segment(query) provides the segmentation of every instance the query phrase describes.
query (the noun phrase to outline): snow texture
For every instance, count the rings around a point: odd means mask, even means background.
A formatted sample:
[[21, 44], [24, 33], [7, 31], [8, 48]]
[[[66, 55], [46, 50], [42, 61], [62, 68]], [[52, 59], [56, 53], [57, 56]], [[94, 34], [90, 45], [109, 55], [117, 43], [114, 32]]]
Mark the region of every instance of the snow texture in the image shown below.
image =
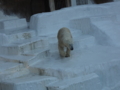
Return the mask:
[[[0, 24], [1, 31], [0, 36], [0, 61], [1, 59], [0, 70], [0, 90], [59, 90], [120, 90], [120, 31], [120, 11], [119, 13], [120, 5], [120, 1], [116, 2], [102, 4], [96, 5], [97, 4], [91, 5], [83, 5], [66, 8], [48, 13], [37, 14], [32, 16], [30, 21], [29, 28], [27, 28], [27, 24], [25, 19], [21, 19], [5, 21], [1, 21]], [[71, 57], [65, 58], [61, 58], [58, 51], [58, 45], [57, 34], [58, 30], [63, 27], [69, 28], [72, 34], [74, 43], [74, 49], [71, 53]], [[10, 26], [13, 22], [16, 26]]]

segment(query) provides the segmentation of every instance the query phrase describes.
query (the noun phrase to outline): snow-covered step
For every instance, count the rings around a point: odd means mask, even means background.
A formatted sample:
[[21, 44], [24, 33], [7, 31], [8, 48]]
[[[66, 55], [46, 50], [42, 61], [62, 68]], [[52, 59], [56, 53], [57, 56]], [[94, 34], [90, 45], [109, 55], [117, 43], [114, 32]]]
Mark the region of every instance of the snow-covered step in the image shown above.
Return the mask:
[[50, 37], [49, 38], [49, 47], [50, 53], [53, 51], [57, 51], [58, 49], [58, 41], [57, 36], [52, 36]]
[[[119, 77], [120, 73], [119, 72], [119, 65], [120, 61], [119, 59], [120, 49], [117, 48], [119, 47], [114, 48], [106, 46], [95, 46], [97, 47], [93, 47], [86, 49], [73, 50], [71, 53], [71, 56], [67, 58], [60, 58], [59, 53], [53, 53], [55, 54], [51, 57], [47, 59], [37, 63], [35, 65], [29, 66], [33, 69], [37, 71], [37, 72], [34, 73], [41, 73], [43, 75], [47, 75], [56, 77], [62, 79], [74, 77], [76, 77], [80, 75], [83, 75], [87, 73], [87, 74], [92, 72], [96, 72], [102, 77], [100, 78], [104, 77], [102, 76], [107, 77], [106, 80], [106, 81], [110, 83], [107, 83], [109, 86], [113, 85], [120, 80]], [[105, 69], [105, 71], [101, 70], [101, 67]], [[111, 74], [108, 73], [110, 73], [109, 71], [111, 68]], [[114, 52], [115, 54], [115, 55], [113, 54]], [[31, 72], [33, 71], [32, 69]], [[115, 59], [117, 60], [114, 60]], [[115, 67], [117, 68], [114, 68]], [[104, 75], [101, 75], [102, 74]], [[114, 77], [115, 76], [117, 77]]]
[[1, 28], [0, 32], [4, 32], [17, 29], [19, 28], [20, 29], [27, 28], [28, 26], [27, 21], [26, 23], [26, 19], [14, 19], [12, 20], [5, 20], [0, 22], [0, 30]]
[[16, 71], [20, 69], [21, 67], [22, 69], [22, 64], [10, 62], [4, 61], [1, 60], [0, 63], [0, 68], [1, 66], [0, 70], [0, 74], [3, 74], [8, 73], [12, 71]]
[[25, 53], [35, 49], [41, 48], [45, 48], [48, 47], [48, 42], [47, 38], [38, 37], [34, 37], [34, 38], [24, 40], [16, 41], [16, 42], [4, 45], [3, 44], [0, 48], [1, 50], [0, 54], [13, 55], [17, 55]]
[[118, 83], [113, 87], [108, 90], [119, 90], [120, 88], [120, 82]]
[[10, 70], [12, 71], [9, 73], [0, 74], [0, 81], [8, 80], [9, 79], [13, 79], [18, 77], [22, 77], [30, 74], [30, 72], [28, 68], [22, 68], [22, 69], [15, 71]]
[[12, 62], [0, 61], [0, 81], [2, 81], [6, 79], [9, 79], [21, 76], [28, 74], [29, 74], [29, 70], [22, 65], [24, 64]]
[[90, 18], [88, 17], [84, 18], [79, 18], [70, 20], [69, 25], [71, 28], [71, 29], [76, 30], [82, 30], [77, 34], [76, 35], [80, 34], [78, 35], [82, 34], [86, 34], [85, 35], [89, 33], [91, 30], [90, 22]]
[[13, 42], [19, 40], [28, 39], [32, 38], [36, 36], [36, 34], [34, 30], [26, 29], [22, 29], [18, 30], [15, 30], [11, 32], [11, 31], [5, 33], [7, 36], [9, 40], [9, 42]]
[[76, 29], [70, 28], [73, 39], [73, 40], [78, 39], [79, 39], [80, 36], [82, 36], [82, 31], [80, 29]]
[[93, 21], [91, 25], [92, 29], [93, 29], [93, 33], [92, 34], [97, 38], [97, 42], [102, 45], [109, 45], [120, 46], [120, 38], [119, 40], [120, 36], [119, 34], [120, 32], [119, 28], [120, 28], [119, 22], [110, 20], [105, 20], [107, 21], [96, 21], [98, 22]]
[[105, 87], [101, 90], [112, 90], [108, 87]]
[[80, 36], [74, 43], [75, 43], [74, 46], [74, 47], [76, 50], [81, 49], [89, 48], [95, 46], [97, 44], [96, 41], [95, 37], [90, 35], [82, 35], [84, 36]]
[[53, 77], [43, 76], [35, 76], [29, 75], [31, 76], [20, 77], [22, 78], [17, 78], [9, 80], [7, 80], [0, 82], [0, 89], [5, 90], [47, 90], [46, 85], [53, 82], [57, 81], [57, 79]]
[[[49, 49], [48, 47], [44, 48], [41, 48], [35, 49], [25, 53], [24, 53], [20, 55], [29, 56], [33, 56], [43, 53], [47, 54], [46, 55], [47, 56]], [[43, 58], [41, 57], [44, 56], [44, 55], [43, 55], [39, 57]]]
[[45, 49], [39, 49], [31, 50], [30, 52], [24, 53], [20, 55], [0, 55], [0, 59], [1, 59], [5, 61], [13, 62], [22, 63], [26, 66], [27, 65], [32, 65], [43, 60], [49, 56], [49, 51], [46, 47]]
[[28, 56], [32, 56], [34, 57], [30, 60], [24, 63], [30, 64], [28, 65], [33, 65], [49, 57], [50, 56], [49, 53], [49, 49], [48, 48], [44, 48], [42, 49], [36, 49], [31, 51], [27, 53], [23, 53], [22, 55], [27, 57]]
[[99, 76], [94, 73], [86, 75], [83, 76], [80, 76], [78, 77], [65, 80], [56, 82], [54, 83], [49, 84], [47, 87], [48, 89], [46, 90], [101, 90], [102, 88], [102, 87], [101, 83], [99, 79], [100, 79]]
[[[74, 47], [74, 50], [79, 50], [79, 49], [86, 49], [86, 48], [89, 48], [95, 46], [97, 43], [96, 43], [95, 37], [89, 35], [82, 35], [82, 36], [78, 36], [76, 37], [75, 36], [73, 37], [73, 47]], [[55, 53], [58, 52], [58, 42], [55, 37], [54, 38], [52, 38], [52, 40], [49, 40], [50, 53], [52, 55], [52, 53], [54, 54]], [[52, 40], [53, 40], [53, 41]]]
[[[57, 34], [53, 36], [50, 36], [49, 39], [49, 45], [50, 51], [51, 53], [57, 51], [58, 51], [58, 43]], [[80, 34], [81, 31], [69, 28], [71, 29], [71, 31], [73, 38], [73, 42], [74, 40], [73, 46], [74, 44], [77, 45], [75, 44], [79, 42], [77, 42], [80, 38], [81, 32]]]
[[104, 21], [114, 21], [112, 22], [117, 21], [118, 18], [116, 16], [118, 15], [113, 14], [109, 14], [107, 15], [102, 15], [98, 16], [90, 17], [91, 22], [95, 22]]

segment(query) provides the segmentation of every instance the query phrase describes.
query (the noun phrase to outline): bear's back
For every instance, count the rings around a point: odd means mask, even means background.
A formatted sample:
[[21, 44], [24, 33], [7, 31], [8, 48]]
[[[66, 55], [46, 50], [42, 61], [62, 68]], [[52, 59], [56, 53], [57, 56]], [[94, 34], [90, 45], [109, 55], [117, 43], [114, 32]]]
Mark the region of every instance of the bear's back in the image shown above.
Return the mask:
[[64, 27], [60, 29], [58, 33], [58, 38], [61, 37], [65, 37], [63, 38], [67, 37], [71, 37], [72, 36], [69, 29], [65, 27]]
[[72, 36], [70, 30], [68, 28], [64, 27], [60, 29], [57, 36], [58, 40], [59, 40], [63, 42], [67, 42], [71, 40], [72, 40]]

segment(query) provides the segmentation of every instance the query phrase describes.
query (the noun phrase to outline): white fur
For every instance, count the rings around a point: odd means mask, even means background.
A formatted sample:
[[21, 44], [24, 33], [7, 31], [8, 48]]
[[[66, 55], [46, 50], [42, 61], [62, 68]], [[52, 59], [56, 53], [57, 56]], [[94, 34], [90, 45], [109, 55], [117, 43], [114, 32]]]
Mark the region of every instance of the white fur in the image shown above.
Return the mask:
[[[70, 53], [71, 49], [70, 51], [71, 47], [69, 47], [73, 45], [73, 41], [71, 33], [69, 29], [64, 27], [65, 28], [61, 28], [58, 32], [57, 39], [58, 37], [58, 46], [59, 52], [61, 57], [69, 57], [70, 55]], [[64, 51], [64, 47], [68, 48], [67, 49], [66, 52]]]

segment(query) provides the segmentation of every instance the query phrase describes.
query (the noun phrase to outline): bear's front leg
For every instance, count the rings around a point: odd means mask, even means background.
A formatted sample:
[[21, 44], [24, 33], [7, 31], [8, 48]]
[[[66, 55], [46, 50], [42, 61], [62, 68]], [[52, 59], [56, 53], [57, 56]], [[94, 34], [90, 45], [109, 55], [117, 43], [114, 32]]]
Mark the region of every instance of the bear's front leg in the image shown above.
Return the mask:
[[61, 47], [59, 44], [58, 48], [59, 46], [59, 53], [61, 57], [65, 57], [66, 53], [64, 50], [64, 47]]
[[64, 57], [70, 57], [70, 49], [68, 47], [66, 51], [66, 56]]

